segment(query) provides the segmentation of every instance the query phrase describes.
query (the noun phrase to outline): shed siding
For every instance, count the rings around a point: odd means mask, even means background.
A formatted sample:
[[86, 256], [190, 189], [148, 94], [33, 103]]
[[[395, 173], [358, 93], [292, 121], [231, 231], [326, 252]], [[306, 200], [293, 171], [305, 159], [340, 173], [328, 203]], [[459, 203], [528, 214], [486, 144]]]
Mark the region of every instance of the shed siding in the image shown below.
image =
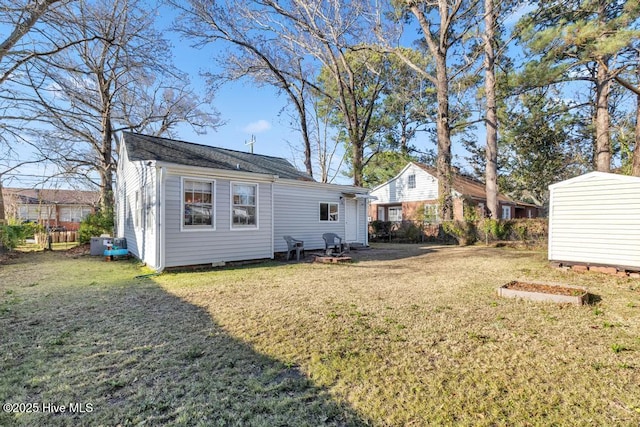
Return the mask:
[[[165, 230], [166, 236], [166, 246], [165, 261], [166, 267], [170, 267], [269, 258], [273, 257], [272, 246], [272, 220], [271, 213], [272, 183], [258, 183], [258, 229], [231, 229], [231, 182], [237, 182], [226, 179], [216, 178], [214, 201], [215, 207], [215, 230], [181, 231], [181, 223], [183, 215], [181, 201], [181, 175], [169, 173], [165, 183]], [[242, 182], [253, 183], [249, 181]]]
[[[155, 201], [156, 197], [156, 177], [155, 168], [147, 166], [141, 161], [132, 162], [125, 156], [121, 161], [121, 170], [118, 181], [116, 194], [118, 198], [117, 217], [118, 225], [117, 236], [126, 238], [128, 251], [151, 267], [156, 267], [156, 219]], [[139, 226], [135, 226], [136, 192], [138, 190], [142, 209]]]
[[[275, 183], [274, 188], [274, 252], [282, 252], [287, 250], [287, 245], [282, 236], [288, 235], [304, 241], [304, 245], [306, 250], [324, 249], [323, 233], [332, 232], [344, 238], [345, 227], [344, 223], [345, 207], [344, 201], [340, 200], [341, 192], [325, 188], [312, 188]], [[320, 222], [319, 217], [320, 202], [338, 203], [338, 221], [332, 222]]]
[[571, 180], [551, 186], [549, 255], [549, 260], [632, 267], [640, 268], [640, 181], [609, 174], [596, 174], [585, 175], [583, 179]]
[[[384, 185], [372, 191], [371, 195], [377, 197], [377, 200], [371, 202], [373, 204], [381, 204], [411, 202], [429, 200], [438, 200], [438, 184], [437, 179], [422, 169], [412, 164], [410, 164], [401, 174]], [[415, 174], [415, 188], [409, 188], [408, 184], [409, 176]]]

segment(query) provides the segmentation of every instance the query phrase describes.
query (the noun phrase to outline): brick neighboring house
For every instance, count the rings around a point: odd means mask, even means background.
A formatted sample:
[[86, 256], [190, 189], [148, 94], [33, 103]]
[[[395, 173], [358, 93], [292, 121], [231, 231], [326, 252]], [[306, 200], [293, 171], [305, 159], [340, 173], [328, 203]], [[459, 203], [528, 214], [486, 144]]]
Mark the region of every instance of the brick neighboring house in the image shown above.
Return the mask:
[[99, 199], [99, 192], [59, 189], [2, 188], [6, 219], [12, 218], [18, 221], [33, 221], [52, 228], [63, 228], [69, 231], [78, 230], [80, 222], [90, 213], [95, 212]]
[[[377, 197], [371, 201], [369, 212], [369, 219], [396, 222], [410, 220], [426, 219], [430, 222], [439, 223], [438, 208], [439, 199], [437, 174], [435, 168], [411, 161], [397, 176], [371, 190], [371, 196]], [[474, 209], [479, 217], [487, 214], [486, 205], [485, 185], [477, 180], [456, 173], [453, 177], [452, 187], [454, 219], [459, 220], [464, 219], [468, 209]], [[525, 218], [537, 218], [540, 214], [540, 207], [536, 205], [514, 200], [500, 193], [498, 196], [500, 219]]]

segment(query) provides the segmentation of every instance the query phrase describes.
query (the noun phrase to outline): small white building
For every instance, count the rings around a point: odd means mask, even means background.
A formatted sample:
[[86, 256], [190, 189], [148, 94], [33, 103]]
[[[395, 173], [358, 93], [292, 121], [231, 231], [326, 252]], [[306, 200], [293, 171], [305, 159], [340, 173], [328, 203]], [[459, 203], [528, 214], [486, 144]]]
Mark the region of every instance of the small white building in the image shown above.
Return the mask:
[[548, 257], [550, 261], [562, 263], [566, 265], [579, 264], [598, 266], [614, 266], [620, 269], [640, 270], [640, 178], [601, 172], [592, 172], [550, 186], [549, 227]]
[[288, 235], [304, 241], [305, 250], [324, 249], [323, 233], [335, 233], [351, 244], [368, 245], [367, 202], [369, 190], [358, 187], [320, 183], [296, 169], [286, 159], [125, 132], [121, 141], [116, 182], [116, 236], [125, 238], [130, 252], [156, 271], [171, 267], [206, 264], [220, 265], [227, 262], [274, 258], [274, 253], [286, 251], [287, 245], [282, 236]]

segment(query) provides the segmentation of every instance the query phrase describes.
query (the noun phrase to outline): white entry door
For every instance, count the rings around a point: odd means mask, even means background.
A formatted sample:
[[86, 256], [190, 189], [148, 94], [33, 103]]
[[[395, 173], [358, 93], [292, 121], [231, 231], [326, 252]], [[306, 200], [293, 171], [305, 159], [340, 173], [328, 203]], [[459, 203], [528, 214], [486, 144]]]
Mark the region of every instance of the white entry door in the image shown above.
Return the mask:
[[345, 240], [348, 242], [357, 242], [358, 220], [357, 209], [357, 205], [358, 201], [354, 199], [346, 199], [345, 204]]

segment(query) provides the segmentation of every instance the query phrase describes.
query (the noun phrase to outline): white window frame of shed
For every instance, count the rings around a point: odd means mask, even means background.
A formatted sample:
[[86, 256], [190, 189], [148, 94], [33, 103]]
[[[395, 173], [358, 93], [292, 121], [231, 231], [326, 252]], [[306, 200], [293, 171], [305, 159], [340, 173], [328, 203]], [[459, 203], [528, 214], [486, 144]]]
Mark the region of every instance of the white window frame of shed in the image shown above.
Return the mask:
[[408, 176], [408, 187], [409, 189], [413, 189], [416, 188], [416, 175], [414, 174], [412, 174]]
[[[181, 182], [181, 218], [180, 227], [181, 231], [215, 231], [216, 217], [215, 213], [216, 209], [216, 181], [192, 177], [182, 177]], [[187, 223], [187, 207], [200, 209], [204, 212], [209, 208], [209, 218], [210, 224], [205, 223], [193, 224], [194, 215], [190, 214], [191, 223]], [[199, 215], [203, 218], [207, 215]], [[210, 195], [209, 199], [205, 195]]]
[[402, 206], [392, 206], [388, 208], [388, 221], [393, 222], [401, 222], [402, 220]]
[[339, 222], [339, 204], [335, 202], [319, 202], [319, 222]]
[[505, 205], [503, 205], [502, 208], [502, 212], [501, 219], [503, 219], [507, 220], [511, 219], [511, 206]]
[[[231, 201], [231, 228], [235, 230], [255, 230], [259, 228], [258, 217], [258, 205], [259, 187], [257, 183], [235, 182], [231, 182], [231, 189], [230, 193]], [[252, 188], [252, 191], [245, 191]]]

